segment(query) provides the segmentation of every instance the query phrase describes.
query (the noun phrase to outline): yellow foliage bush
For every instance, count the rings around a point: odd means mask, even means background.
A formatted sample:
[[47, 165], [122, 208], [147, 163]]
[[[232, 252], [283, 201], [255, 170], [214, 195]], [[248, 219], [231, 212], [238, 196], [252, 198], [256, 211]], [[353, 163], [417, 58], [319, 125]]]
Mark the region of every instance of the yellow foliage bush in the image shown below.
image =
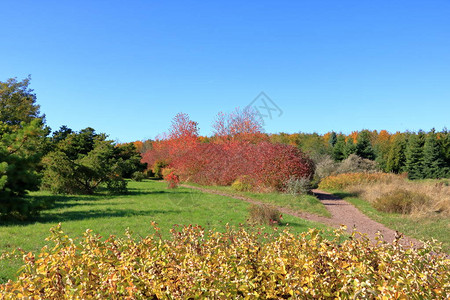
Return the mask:
[[161, 172], [162, 178], [165, 178], [170, 174], [176, 171], [175, 170], [174, 168], [169, 168], [165, 167], [167, 168], [163, 168]]
[[252, 186], [247, 176], [241, 176], [241, 177], [237, 179], [231, 184], [231, 188], [236, 191], [250, 191], [252, 190]]
[[340, 190], [344, 189], [349, 186], [362, 184], [384, 182], [388, 182], [396, 178], [402, 177], [399, 175], [395, 175], [395, 174], [376, 172], [378, 173], [346, 173], [327, 177], [321, 180], [319, 184], [319, 188], [324, 189], [335, 189]]
[[199, 227], [189, 226], [180, 231], [172, 231], [173, 239], [162, 240], [158, 232], [141, 239], [136, 239], [129, 234], [123, 239], [112, 236], [105, 240], [88, 229], [80, 241], [71, 240], [58, 226], [52, 229], [51, 240], [55, 243], [54, 247], [44, 247], [38, 255], [30, 253], [24, 255], [25, 264], [17, 281], [10, 281], [0, 286], [0, 299], [169, 299], [268, 299], [292, 298], [297, 299], [374, 299], [447, 299], [450, 295], [450, 261], [444, 257], [436, 254], [434, 246], [426, 243], [422, 250], [406, 249], [397, 243], [390, 244], [379, 241], [375, 246], [365, 238], [342, 239], [343, 230], [337, 231], [335, 240], [329, 241], [322, 238], [316, 229], [296, 236], [286, 231], [279, 234], [266, 236], [257, 232], [229, 228], [223, 233], [210, 231], [206, 232]]

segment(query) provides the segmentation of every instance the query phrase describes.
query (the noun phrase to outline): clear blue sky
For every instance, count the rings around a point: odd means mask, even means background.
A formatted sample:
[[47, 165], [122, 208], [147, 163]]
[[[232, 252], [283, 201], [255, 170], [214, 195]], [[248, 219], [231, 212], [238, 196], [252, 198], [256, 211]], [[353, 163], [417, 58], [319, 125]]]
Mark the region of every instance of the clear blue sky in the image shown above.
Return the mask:
[[334, 1], [29, 1], [4, 1], [0, 4], [0, 82], [12, 77], [23, 78], [32, 74], [32, 84], [49, 126], [56, 130], [63, 124], [77, 130], [90, 126], [122, 142], [151, 138], [168, 129], [173, 116], [179, 112], [188, 113], [200, 126], [202, 134], [210, 135], [212, 122], [217, 112], [247, 106], [263, 90], [283, 112], [282, 116], [275, 115], [264, 123], [266, 132], [326, 132], [332, 130], [346, 132], [363, 129], [386, 129], [390, 131], [442, 129], [450, 121], [450, 1]]

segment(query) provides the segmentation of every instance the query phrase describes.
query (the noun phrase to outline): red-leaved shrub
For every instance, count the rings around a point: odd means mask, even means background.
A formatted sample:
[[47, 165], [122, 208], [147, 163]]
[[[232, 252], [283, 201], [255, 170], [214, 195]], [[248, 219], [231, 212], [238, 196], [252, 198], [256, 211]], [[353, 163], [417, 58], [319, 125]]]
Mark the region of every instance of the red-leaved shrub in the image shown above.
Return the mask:
[[282, 190], [286, 181], [290, 178], [309, 178], [313, 177], [314, 167], [312, 160], [297, 148], [291, 145], [271, 143], [262, 138], [262, 133], [257, 131], [251, 132], [255, 128], [251, 123], [245, 123], [245, 118], [235, 118], [244, 124], [240, 127], [229, 125], [224, 132], [230, 132], [229, 128], [243, 128], [248, 131], [236, 132], [241, 135], [237, 138], [214, 137], [213, 142], [205, 143], [200, 141], [196, 122], [190, 121], [187, 115], [179, 114], [174, 120], [169, 134], [166, 138], [153, 142], [153, 147], [143, 155], [142, 161], [151, 166], [157, 161], [163, 161], [179, 175], [181, 181], [189, 181], [207, 185], [230, 185], [236, 180], [245, 176], [248, 184], [257, 189], [263, 189]]

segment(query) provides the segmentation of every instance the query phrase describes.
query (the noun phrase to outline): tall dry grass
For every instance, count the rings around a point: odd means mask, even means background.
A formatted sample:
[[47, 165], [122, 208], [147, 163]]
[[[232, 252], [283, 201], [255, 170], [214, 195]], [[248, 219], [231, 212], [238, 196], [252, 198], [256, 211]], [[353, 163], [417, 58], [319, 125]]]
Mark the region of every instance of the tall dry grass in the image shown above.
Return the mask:
[[[446, 217], [450, 216], [450, 186], [442, 182], [431, 181], [423, 182], [415, 182], [406, 180], [399, 176], [391, 176], [389, 181], [383, 181], [363, 183], [346, 186], [345, 191], [356, 194], [360, 197], [374, 204], [382, 202], [384, 200], [388, 201], [393, 198], [392, 195], [413, 195], [412, 199], [419, 199], [411, 202], [411, 209], [408, 213], [412, 215], [438, 215]], [[403, 199], [408, 202], [411, 199]]]

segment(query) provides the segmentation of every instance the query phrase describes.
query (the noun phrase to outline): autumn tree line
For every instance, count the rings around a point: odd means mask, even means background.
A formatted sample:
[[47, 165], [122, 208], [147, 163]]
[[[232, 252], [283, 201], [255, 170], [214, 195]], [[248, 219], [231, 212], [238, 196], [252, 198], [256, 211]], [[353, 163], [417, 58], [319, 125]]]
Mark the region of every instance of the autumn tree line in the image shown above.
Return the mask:
[[428, 132], [421, 131], [417, 132], [402, 132], [390, 133], [385, 130], [377, 131], [364, 130], [360, 131], [355, 131], [348, 135], [340, 133], [330, 132], [323, 135], [298, 133], [298, 134], [272, 134], [269, 139], [273, 142], [286, 143], [295, 145], [310, 155], [316, 161], [328, 155], [336, 162], [342, 161], [353, 154], [365, 159], [375, 161], [381, 171], [392, 173], [407, 173], [409, 179], [441, 178], [450, 177], [450, 132], [446, 129], [439, 131], [433, 129]]
[[[295, 146], [305, 153], [317, 163], [329, 158], [336, 162], [341, 162], [353, 155], [376, 163], [377, 169], [389, 173], [407, 173], [409, 179], [442, 178], [450, 178], [450, 132], [446, 129], [439, 131], [433, 129], [428, 132], [423, 131], [413, 132], [402, 132], [390, 133], [386, 130], [374, 131], [365, 130], [355, 131], [350, 134], [331, 132], [322, 135], [315, 133], [295, 133], [259, 134], [253, 142], [260, 141], [266, 141], [276, 144], [282, 144]], [[147, 140], [133, 142], [141, 154], [148, 153], [158, 141]], [[201, 143], [214, 143], [218, 137], [199, 136], [197, 140]]]

